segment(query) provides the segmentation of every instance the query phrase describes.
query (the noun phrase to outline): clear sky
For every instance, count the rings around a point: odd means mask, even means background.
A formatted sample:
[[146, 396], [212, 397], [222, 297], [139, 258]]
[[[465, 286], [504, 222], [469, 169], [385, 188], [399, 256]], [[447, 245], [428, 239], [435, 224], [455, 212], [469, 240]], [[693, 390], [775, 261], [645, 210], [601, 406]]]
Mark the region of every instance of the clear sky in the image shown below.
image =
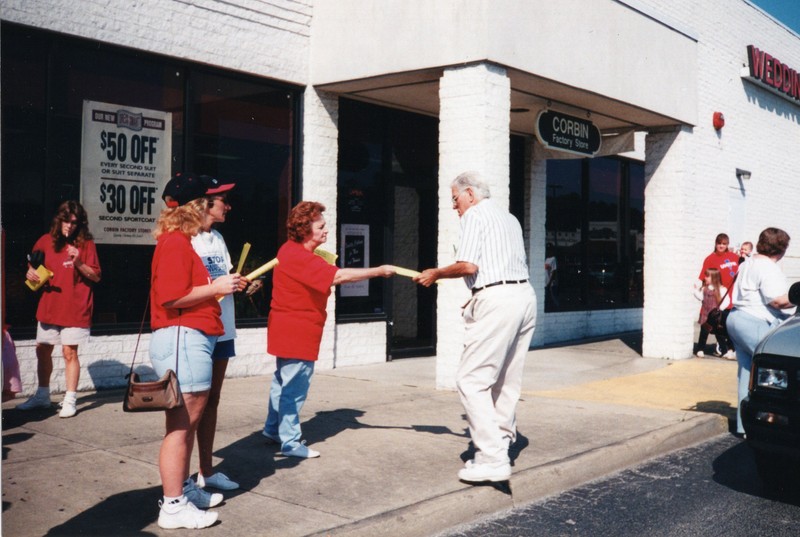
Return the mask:
[[796, 33], [800, 34], [800, 0], [750, 0], [750, 2], [758, 6], [764, 11], [768, 13], [791, 29]]

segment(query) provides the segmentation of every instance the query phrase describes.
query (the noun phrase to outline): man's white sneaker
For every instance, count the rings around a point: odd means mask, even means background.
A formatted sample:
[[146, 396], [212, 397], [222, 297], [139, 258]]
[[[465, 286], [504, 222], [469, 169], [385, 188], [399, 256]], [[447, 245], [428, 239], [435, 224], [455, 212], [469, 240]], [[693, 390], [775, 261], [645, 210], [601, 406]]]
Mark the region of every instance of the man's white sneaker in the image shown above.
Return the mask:
[[183, 492], [187, 499], [198, 508], [205, 509], [219, 505], [224, 499], [223, 495], [219, 493], [210, 493], [198, 487], [196, 483], [190, 478], [184, 483]]
[[20, 410], [29, 410], [41, 408], [51, 408], [51, 402], [49, 394], [45, 395], [41, 395], [38, 391], [37, 393], [30, 397], [24, 402], [15, 407]]
[[197, 486], [201, 488], [209, 487], [221, 490], [233, 490], [238, 489], [240, 485], [229, 478], [223, 472], [217, 472], [205, 478], [202, 474], [198, 473], [197, 478]]
[[509, 463], [476, 463], [470, 460], [458, 473], [459, 480], [475, 483], [488, 481], [491, 482], [505, 481], [509, 479], [511, 475], [511, 467]]
[[182, 528], [197, 529], [209, 527], [217, 521], [218, 517], [218, 513], [213, 511], [203, 511], [199, 509], [192, 503], [188, 501], [174, 505], [166, 505], [159, 501], [160, 511], [158, 519], [158, 526], [164, 529], [175, 529]]
[[698, 351], [696, 354], [697, 357], [699, 358], [703, 358], [705, 355], [703, 351]]

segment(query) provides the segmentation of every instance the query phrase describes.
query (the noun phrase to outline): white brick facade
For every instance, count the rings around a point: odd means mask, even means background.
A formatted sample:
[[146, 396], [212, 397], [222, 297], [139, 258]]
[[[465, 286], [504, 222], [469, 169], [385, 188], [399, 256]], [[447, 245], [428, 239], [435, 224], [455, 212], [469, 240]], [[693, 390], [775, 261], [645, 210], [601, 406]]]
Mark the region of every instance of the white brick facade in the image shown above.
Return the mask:
[[[756, 242], [759, 232], [768, 225], [784, 228], [795, 238], [781, 266], [791, 281], [800, 280], [800, 235], [794, 210], [800, 203], [800, 176], [793, 158], [800, 143], [799, 106], [742, 79], [739, 72], [747, 63], [746, 46], [752, 44], [773, 54], [795, 69], [800, 69], [800, 38], [746, 1], [700, 2], [693, 0], [597, 1], [597, 9], [618, 12], [629, 21], [662, 17], [658, 30], [682, 45], [680, 51], [697, 50], [691, 57], [653, 57], [625, 73], [597, 71], [592, 76], [599, 86], [584, 88], [574, 83], [578, 74], [567, 59], [583, 51], [561, 50], [556, 62], [540, 63], [523, 35], [514, 36], [505, 57], [510, 65], [523, 55], [530, 66], [547, 69], [545, 78], [600, 94], [604, 88], [614, 100], [630, 95], [634, 106], [658, 106], [658, 94], [635, 102], [637, 82], [657, 71], [657, 63], [673, 66], [684, 61], [696, 85], [681, 85], [686, 105], [664, 104], [684, 126], [649, 131], [645, 152], [645, 308], [545, 314], [543, 263], [546, 207], [546, 162], [538, 152], [540, 145], [531, 141], [526, 171], [525, 205], [528, 218], [524, 225], [532, 283], [538, 295], [539, 311], [533, 345], [539, 345], [643, 329], [643, 355], [677, 359], [690, 357], [698, 306], [690, 291], [704, 257], [712, 250], [715, 234], [727, 231], [734, 245], [746, 240]], [[315, 0], [138, 0], [2, 0], [2, 20], [232, 70], [304, 87], [302, 128], [302, 198], [324, 202], [330, 233], [326, 249], [337, 252], [337, 212], [338, 94], [313, 87]], [[464, 51], [450, 45], [434, 52], [447, 59], [439, 85], [438, 265], [452, 264], [460, 237], [458, 219], [450, 200], [450, 180], [467, 169], [479, 169], [490, 183], [493, 197], [503, 205], [509, 201], [509, 115], [512, 79], [502, 61], [485, 61], [493, 52], [464, 28], [477, 28], [475, 19], [461, 21], [446, 15], [462, 7], [456, 0], [442, 0], [435, 24], [446, 24], [455, 39], [465, 38]], [[335, 298], [331, 296], [318, 367], [322, 369], [383, 361], [387, 357], [385, 322], [335, 324]], [[461, 307], [469, 293], [458, 279], [438, 285], [437, 324], [437, 387], [452, 388], [462, 345]], [[80, 351], [82, 370], [80, 389], [121, 386], [135, 345], [136, 335], [94, 336]], [[274, 369], [274, 358], [266, 355], [266, 329], [238, 329], [237, 356], [227, 369], [230, 376], [265, 374]], [[371, 50], [369, 56], [394, 67], [368, 77], [431, 67], [417, 64], [397, 47], [384, 55]], [[36, 386], [34, 342], [16, 341], [25, 390], [29, 392]], [[63, 362], [56, 348], [52, 389], [64, 390]], [[523, 10], [558, 16], [557, 4], [532, 1]], [[719, 132], [711, 126], [712, 113], [724, 112], [727, 125]], [[140, 345], [138, 370], [148, 367], [146, 334]], [[353, 73], [366, 62], [352, 56], [343, 61]], [[336, 82], [336, 63], [327, 62], [326, 81]], [[750, 181], [738, 181], [735, 174], [737, 167], [753, 172]], [[341, 5], [332, 0], [325, 3], [326, 14], [337, 13]], [[358, 12], [364, 5], [358, 0], [347, 0], [348, 9]], [[386, 0], [402, 13], [409, 4]], [[616, 58], [613, 43], [603, 59]], [[561, 4], [575, 10], [583, 5], [572, 1]], [[552, 74], [562, 63], [562, 80]]]
[[2, 19], [18, 23], [137, 49], [208, 64], [303, 85], [308, 80], [309, 46], [313, 2], [309, 0], [276, 0], [269, 2], [250, 0], [221, 1], [217, 0], [142, 0], [135, 2], [122, 0], [2, 0]]

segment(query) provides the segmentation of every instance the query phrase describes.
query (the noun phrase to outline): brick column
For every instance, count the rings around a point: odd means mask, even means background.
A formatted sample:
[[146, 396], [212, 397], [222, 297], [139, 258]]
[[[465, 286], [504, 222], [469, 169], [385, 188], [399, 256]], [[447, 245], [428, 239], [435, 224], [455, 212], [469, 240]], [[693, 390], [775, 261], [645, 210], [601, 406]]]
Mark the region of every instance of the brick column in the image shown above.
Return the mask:
[[679, 359], [691, 357], [694, 331], [699, 304], [691, 294], [691, 287], [700, 271], [700, 264], [695, 260], [686, 258], [687, 245], [694, 244], [697, 233], [695, 222], [699, 213], [694, 196], [692, 147], [690, 143], [691, 130], [685, 127], [676, 131], [648, 135], [646, 141], [645, 188], [645, 220], [643, 343], [642, 352], [645, 357]]
[[[319, 91], [310, 86], [305, 89], [303, 100], [303, 155], [302, 178], [302, 200], [317, 201], [326, 206], [324, 216], [329, 230], [328, 241], [321, 247], [333, 253], [337, 253], [337, 169], [338, 147], [338, 97], [334, 94]], [[331, 295], [327, 307], [328, 314], [320, 347], [319, 360], [316, 367], [320, 369], [330, 369], [335, 367], [336, 353], [335, 293]]]
[[[445, 266], [457, 260], [455, 249], [459, 244], [460, 232], [458, 214], [452, 209], [450, 183], [459, 173], [469, 170], [479, 170], [489, 184], [493, 198], [500, 204], [508, 207], [509, 189], [510, 82], [503, 68], [489, 64], [480, 64], [446, 69], [439, 85], [440, 111], [439, 150], [439, 219], [438, 266]], [[445, 280], [438, 286], [436, 382], [437, 388], [450, 389], [455, 388], [455, 375], [463, 346], [463, 323], [460, 306], [468, 299], [469, 293], [461, 280]]]

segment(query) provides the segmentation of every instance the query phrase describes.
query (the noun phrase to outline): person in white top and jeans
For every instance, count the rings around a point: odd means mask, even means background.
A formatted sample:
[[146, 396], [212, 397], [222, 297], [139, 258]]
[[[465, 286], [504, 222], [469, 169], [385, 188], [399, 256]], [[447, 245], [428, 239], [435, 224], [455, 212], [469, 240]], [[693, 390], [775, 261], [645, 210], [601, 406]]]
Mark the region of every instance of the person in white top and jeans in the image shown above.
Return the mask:
[[464, 307], [465, 334], [464, 347], [457, 375], [457, 386], [467, 418], [475, 455], [457, 475], [465, 482], [504, 481], [510, 477], [511, 471], [508, 449], [516, 439], [516, 406], [521, 392], [524, 361], [534, 331], [537, 305], [535, 293], [528, 281], [529, 275], [521, 226], [514, 216], [491, 200], [488, 187], [477, 172], [466, 172], [459, 175], [451, 184], [453, 206], [460, 216], [462, 234], [456, 262], [445, 267], [427, 269], [413, 279], [427, 288], [439, 279], [463, 277], [472, 294], [471, 300]]
[[732, 291], [733, 309], [729, 315], [726, 324], [728, 333], [735, 345], [738, 367], [737, 433], [744, 434], [740, 410], [741, 402], [748, 392], [752, 358], [756, 347], [770, 329], [794, 312], [794, 307], [788, 298], [789, 283], [777, 263], [783, 258], [791, 239], [785, 231], [777, 228], [768, 228], [761, 232], [756, 248], [758, 252], [741, 265]]

